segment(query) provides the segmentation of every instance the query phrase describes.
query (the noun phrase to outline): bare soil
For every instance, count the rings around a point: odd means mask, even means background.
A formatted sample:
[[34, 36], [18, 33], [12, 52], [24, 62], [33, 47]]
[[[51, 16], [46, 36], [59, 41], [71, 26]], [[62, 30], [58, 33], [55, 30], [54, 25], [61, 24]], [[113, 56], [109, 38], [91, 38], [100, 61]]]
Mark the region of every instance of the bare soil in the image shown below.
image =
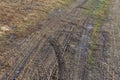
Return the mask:
[[[28, 29], [28, 33], [25, 37], [17, 38], [15, 42], [10, 42], [12, 47], [12, 49], [5, 52], [0, 55], [0, 79], [3, 80], [120, 80], [120, 68], [119, 61], [120, 57], [119, 53], [120, 27], [119, 18], [120, 18], [119, 14], [120, 2], [119, 0], [114, 1], [114, 0], [108, 1], [110, 0], [97, 0], [99, 1], [93, 0], [77, 0], [68, 7], [63, 9], [59, 8], [54, 10], [48, 14], [47, 18], [42, 21], [38, 22], [33, 28]], [[9, 28], [6, 26], [2, 28], [2, 30], [6, 30]]]

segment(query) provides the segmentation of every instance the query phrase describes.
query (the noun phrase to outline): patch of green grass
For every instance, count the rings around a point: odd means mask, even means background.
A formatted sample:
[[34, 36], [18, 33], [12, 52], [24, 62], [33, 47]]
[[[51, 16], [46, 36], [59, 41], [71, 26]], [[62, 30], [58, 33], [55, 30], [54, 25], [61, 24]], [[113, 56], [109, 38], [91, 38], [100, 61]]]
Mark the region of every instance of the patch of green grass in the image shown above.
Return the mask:
[[88, 64], [93, 65], [95, 64], [95, 57], [96, 53], [95, 48], [96, 50], [96, 45], [95, 44], [99, 43], [97, 42], [98, 40], [97, 32], [100, 31], [100, 27], [102, 27], [103, 22], [104, 24], [104, 19], [106, 19], [108, 14], [108, 7], [111, 1], [109, 0], [89, 0], [83, 7], [87, 8], [90, 10], [85, 10], [87, 11], [83, 12], [83, 15], [88, 15], [88, 14], [93, 17], [90, 18], [94, 21], [93, 24], [94, 24], [93, 27], [94, 27], [91, 34], [91, 38], [90, 49], [88, 51], [88, 56], [87, 60]]

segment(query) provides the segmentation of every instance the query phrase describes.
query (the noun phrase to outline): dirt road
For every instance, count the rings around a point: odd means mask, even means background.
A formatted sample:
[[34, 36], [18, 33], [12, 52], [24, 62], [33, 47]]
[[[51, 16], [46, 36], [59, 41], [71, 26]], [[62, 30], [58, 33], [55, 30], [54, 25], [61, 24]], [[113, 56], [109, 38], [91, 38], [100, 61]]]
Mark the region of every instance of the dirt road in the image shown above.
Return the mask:
[[[1, 72], [1, 80], [116, 80], [120, 80], [119, 70], [119, 58], [120, 60], [119, 51], [119, 37], [120, 39], [119, 32], [119, 12], [115, 12], [119, 10], [119, 0], [117, 0], [112, 4], [114, 8], [111, 8], [110, 16], [106, 15], [102, 16], [97, 13], [99, 13], [103, 11], [106, 12], [106, 9], [110, 9], [108, 7], [106, 8], [107, 4], [104, 4], [104, 0], [97, 0], [99, 1], [93, 0], [77, 0], [77, 1], [67, 8], [63, 10], [64, 9], [57, 9], [48, 15], [48, 18], [39, 24], [39, 29], [35, 32], [31, 34], [27, 37], [21, 41], [17, 42], [16, 47], [10, 51], [3, 53], [3, 56], [4, 54], [6, 60], [6, 64], [10, 64]], [[60, 50], [56, 48], [59, 47], [61, 51], [64, 54], [61, 54], [63, 59], [64, 65], [64, 67], [60, 65], [59, 64], [59, 60], [61, 61], [55, 52], [58, 50]], [[51, 38], [57, 41], [58, 47], [55, 42], [54, 44], [53, 42], [54, 46], [53, 46], [48, 42]], [[58, 75], [64, 75], [59, 79]], [[61, 70], [61, 73], [58, 71]]]
[[[25, 66], [26, 64], [26, 66], [30, 64], [33, 58], [36, 58], [36, 55], [39, 54], [40, 49], [45, 42], [46, 45], [46, 39], [51, 35], [55, 35], [53, 34], [61, 28], [65, 27], [65, 25], [69, 25], [69, 26], [71, 25], [67, 23], [71, 23], [72, 25], [72, 20], [75, 20], [71, 18], [73, 17], [69, 17], [74, 13], [72, 13], [74, 8], [78, 5], [79, 5], [83, 4], [84, 0], [83, 1], [79, 1], [80, 3], [76, 5], [75, 5], [76, 3], [71, 6], [65, 10], [59, 10], [61, 9], [56, 10], [50, 14], [48, 15], [48, 19], [47, 19], [40, 23], [39, 27], [40, 29], [33, 33], [28, 36], [27, 38], [23, 39], [17, 43], [15, 48], [10, 51], [3, 53], [4, 58], [5, 57], [7, 65], [6, 64], [5, 70], [4, 70], [1, 72], [2, 80], [8, 80], [13, 79], [17, 77], [18, 77], [19, 73], [23, 70], [24, 72], [23, 68], [27, 68]], [[67, 19], [70, 18], [69, 20]], [[3, 73], [3, 77], [2, 75]]]

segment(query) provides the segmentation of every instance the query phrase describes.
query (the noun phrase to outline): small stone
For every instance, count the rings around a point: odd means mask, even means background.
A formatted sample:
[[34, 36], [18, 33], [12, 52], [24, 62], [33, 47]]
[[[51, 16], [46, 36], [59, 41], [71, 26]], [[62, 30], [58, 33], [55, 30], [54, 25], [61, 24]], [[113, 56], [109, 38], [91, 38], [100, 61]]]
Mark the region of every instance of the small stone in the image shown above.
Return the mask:
[[5, 32], [8, 31], [12, 30], [11, 29], [8, 25], [4, 25], [0, 27], [1, 30]]
[[88, 25], [87, 28], [89, 30], [93, 29], [93, 26], [92, 25]]

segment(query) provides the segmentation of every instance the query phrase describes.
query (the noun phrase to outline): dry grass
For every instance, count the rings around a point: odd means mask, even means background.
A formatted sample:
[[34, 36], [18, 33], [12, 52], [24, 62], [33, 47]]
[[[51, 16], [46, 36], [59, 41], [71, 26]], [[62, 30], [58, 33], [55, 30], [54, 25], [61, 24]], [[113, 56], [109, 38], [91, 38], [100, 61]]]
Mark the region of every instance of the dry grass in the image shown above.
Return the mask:
[[46, 17], [44, 16], [48, 15], [46, 14], [51, 11], [57, 7], [59, 7], [63, 5], [66, 5], [66, 2], [64, 1], [69, 1], [71, 0], [66, 0], [62, 1], [58, 0], [51, 0], [53, 1], [49, 0], [18, 0], [20, 1], [12, 0], [2, 0], [0, 4], [0, 24], [4, 26], [5, 25], [10, 26], [8, 27], [13, 28], [17, 30], [18, 31], [22, 31], [28, 27], [32, 25], [37, 24], [35, 23], [42, 19]]
[[4, 41], [8, 38], [9, 34], [13, 34], [19, 36], [24, 35], [28, 32], [28, 28], [30, 31], [31, 27], [32, 27], [36, 25], [37, 23], [46, 18], [47, 14], [57, 8], [62, 7], [62, 8], [66, 6], [72, 2], [73, 1], [75, 0], [0, 0], [0, 44], [1, 44], [0, 48], [0, 52], [5, 50], [5, 47], [3, 46], [2, 45], [7, 42]]

